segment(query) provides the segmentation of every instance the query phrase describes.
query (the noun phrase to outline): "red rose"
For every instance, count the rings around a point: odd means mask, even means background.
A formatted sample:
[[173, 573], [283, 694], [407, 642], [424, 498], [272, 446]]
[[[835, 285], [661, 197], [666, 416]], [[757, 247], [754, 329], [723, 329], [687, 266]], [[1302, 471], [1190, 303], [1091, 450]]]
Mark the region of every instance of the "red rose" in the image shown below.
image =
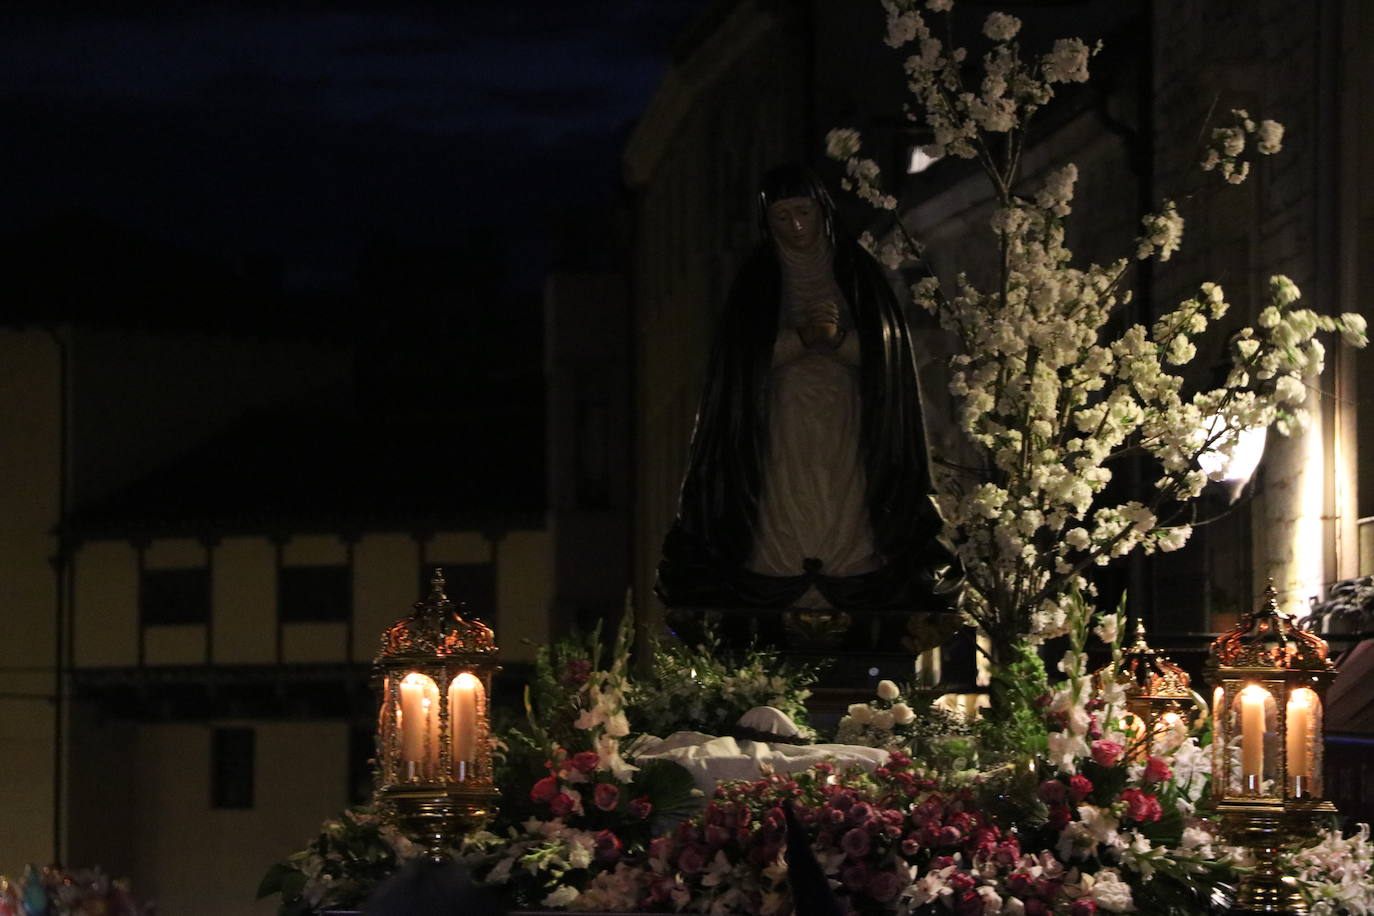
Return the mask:
[[628, 808], [631, 815], [636, 818], [643, 819], [649, 817], [654, 807], [647, 796], [642, 796], [632, 800], [628, 804]]
[[1092, 742], [1091, 749], [1092, 756], [1095, 762], [1104, 767], [1111, 767], [1120, 759], [1124, 751], [1123, 746], [1118, 742], [1106, 740], [1097, 740]]
[[1049, 804], [1062, 803], [1067, 796], [1067, 787], [1060, 779], [1048, 779], [1041, 783], [1038, 790], [1039, 798]]
[[1144, 770], [1143, 778], [1145, 782], [1158, 783], [1166, 781], [1172, 778], [1172, 771], [1168, 763], [1162, 758], [1151, 756], [1147, 761]]
[[593, 801], [596, 807], [603, 811], [612, 811], [618, 806], [620, 791], [617, 786], [607, 783], [598, 783], [593, 790]]
[[599, 755], [593, 751], [584, 751], [576, 754], [572, 757], [571, 762], [572, 766], [584, 774], [589, 774], [597, 770], [599, 762]]
[[1069, 824], [1072, 819], [1072, 813], [1066, 805], [1062, 804], [1055, 804], [1050, 807], [1047, 823], [1050, 828], [1056, 831], [1061, 831]]
[[843, 867], [840, 872], [840, 879], [849, 890], [856, 892], [863, 890], [868, 884], [870, 875], [868, 866], [863, 863], [852, 863]]
[[1162, 814], [1162, 810], [1157, 798], [1138, 789], [1128, 789], [1122, 792], [1121, 800], [1126, 804], [1128, 817], [1138, 822], [1143, 823], [1159, 820]]
[[570, 688], [579, 687], [588, 681], [592, 666], [589, 659], [575, 659], [570, 661], [561, 680], [562, 686]]
[[1097, 912], [1097, 906], [1094, 900], [1087, 899], [1080, 899], [1073, 902], [1069, 911], [1070, 916], [1094, 916]]
[[661, 837], [656, 837], [650, 841], [648, 851], [650, 858], [654, 860], [665, 861], [669, 858], [672, 850], [672, 838], [663, 836]]
[[1049, 916], [1050, 911], [1048, 906], [1045, 902], [1038, 898], [1030, 898], [1025, 901], [1025, 912], [1026, 916]]
[[565, 817], [574, 811], [575, 805], [574, 799], [566, 793], [559, 792], [550, 799], [549, 804], [551, 812], [555, 817]]
[[958, 897], [954, 905], [954, 910], [957, 916], [982, 916], [985, 908], [983, 898], [974, 891], [968, 890]]
[[537, 803], [542, 803], [550, 801], [558, 791], [558, 785], [557, 781], [554, 777], [550, 776], [539, 780], [535, 783], [530, 792], [530, 796], [531, 800]]
[[594, 856], [599, 861], [613, 861], [620, 857], [623, 847], [623, 842], [609, 829], [601, 831], [595, 835], [594, 846]]
[[1081, 774], [1075, 774], [1069, 778], [1068, 787], [1070, 795], [1075, 803], [1081, 802], [1090, 795], [1093, 790], [1093, 785], [1091, 781]]
[[684, 874], [694, 874], [704, 871], [709, 861], [709, 852], [702, 846], [694, 843], [684, 848], [678, 858], [678, 867]]
[[1027, 896], [1032, 892], [1033, 888], [1032, 880], [1029, 874], [1018, 870], [1008, 875], [1005, 880], [1005, 886], [1010, 893], [1018, 898]]

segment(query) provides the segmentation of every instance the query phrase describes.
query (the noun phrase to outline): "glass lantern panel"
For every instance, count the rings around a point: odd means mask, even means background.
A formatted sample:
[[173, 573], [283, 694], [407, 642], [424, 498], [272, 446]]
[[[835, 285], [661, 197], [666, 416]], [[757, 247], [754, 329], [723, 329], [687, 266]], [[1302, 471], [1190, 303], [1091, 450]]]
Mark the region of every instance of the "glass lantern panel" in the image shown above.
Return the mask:
[[453, 778], [460, 782], [466, 781], [475, 774], [479, 747], [485, 730], [486, 702], [485, 691], [482, 681], [469, 672], [462, 672], [456, 676], [449, 686], [448, 696], [452, 741], [451, 750], [453, 765]]
[[1127, 754], [1129, 759], [1136, 762], [1143, 761], [1148, 752], [1147, 745], [1147, 727], [1145, 719], [1133, 712], [1127, 712], [1120, 718], [1120, 726], [1127, 740]]
[[1238, 691], [1228, 708], [1226, 736], [1228, 791], [1233, 795], [1272, 797], [1278, 788], [1275, 784], [1275, 775], [1278, 769], [1277, 706], [1270, 691], [1252, 682]]
[[1308, 687], [1298, 687], [1289, 694], [1286, 710], [1286, 742], [1288, 781], [1288, 796], [1294, 798], [1305, 798], [1322, 795], [1320, 746], [1322, 730], [1321, 725], [1321, 703], [1315, 692]]
[[1187, 739], [1189, 732], [1189, 722], [1187, 717], [1175, 710], [1169, 710], [1162, 713], [1155, 723], [1150, 744], [1150, 753], [1157, 755], [1165, 755], [1173, 752]]
[[401, 781], [434, 781], [438, 775], [439, 739], [439, 690], [432, 678], [417, 672], [410, 672], [401, 681], [395, 709], [400, 740]]

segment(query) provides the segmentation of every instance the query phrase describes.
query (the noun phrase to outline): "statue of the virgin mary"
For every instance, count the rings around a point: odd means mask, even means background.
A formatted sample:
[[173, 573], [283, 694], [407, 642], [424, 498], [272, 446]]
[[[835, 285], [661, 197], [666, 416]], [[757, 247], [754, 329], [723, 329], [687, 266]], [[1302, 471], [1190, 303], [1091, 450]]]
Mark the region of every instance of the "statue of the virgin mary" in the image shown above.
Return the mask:
[[939, 609], [946, 605], [952, 556], [938, 539], [942, 523], [933, 505], [914, 360], [905, 319], [878, 265], [860, 246], [837, 232], [833, 201], [816, 178], [804, 168], [783, 165], [765, 175], [758, 199], [765, 239], [734, 281], [720, 324], [698, 412], [677, 516], [665, 541], [656, 589], [668, 606]]

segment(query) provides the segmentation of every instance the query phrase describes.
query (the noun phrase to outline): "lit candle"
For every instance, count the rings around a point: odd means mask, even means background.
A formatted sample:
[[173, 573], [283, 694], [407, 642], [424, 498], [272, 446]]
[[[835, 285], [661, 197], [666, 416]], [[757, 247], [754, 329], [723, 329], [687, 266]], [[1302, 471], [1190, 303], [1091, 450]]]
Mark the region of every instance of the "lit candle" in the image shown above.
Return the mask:
[[449, 689], [450, 723], [452, 742], [453, 771], [456, 778], [463, 782], [468, 776], [471, 765], [476, 759], [478, 728], [478, 691], [482, 688], [478, 679], [468, 672], [462, 672], [455, 678]]
[[1241, 692], [1242, 714], [1241, 718], [1242, 752], [1242, 783], [1247, 793], [1257, 793], [1261, 791], [1264, 763], [1265, 703], [1268, 693], [1264, 689], [1252, 684], [1248, 686]]
[[1291, 778], [1294, 796], [1301, 797], [1308, 793], [1311, 770], [1308, 752], [1310, 726], [1313, 713], [1314, 697], [1309, 688], [1298, 688], [1291, 693], [1287, 707], [1286, 743], [1288, 772]]
[[412, 778], [428, 769], [429, 756], [437, 747], [437, 720], [436, 711], [438, 691], [432, 680], [424, 675], [412, 672], [401, 682], [400, 689], [401, 698], [400, 723], [402, 742], [402, 758], [406, 763], [406, 778]]

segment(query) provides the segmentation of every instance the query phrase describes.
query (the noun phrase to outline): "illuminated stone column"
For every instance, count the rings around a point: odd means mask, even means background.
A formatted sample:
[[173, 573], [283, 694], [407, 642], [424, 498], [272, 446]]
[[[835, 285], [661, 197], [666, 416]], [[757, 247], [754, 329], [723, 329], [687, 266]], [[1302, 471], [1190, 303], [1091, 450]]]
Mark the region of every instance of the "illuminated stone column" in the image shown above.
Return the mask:
[[1326, 541], [1323, 515], [1325, 457], [1320, 398], [1315, 389], [1315, 380], [1311, 380], [1308, 401], [1299, 408], [1307, 414], [1306, 426], [1287, 435], [1271, 434], [1265, 451], [1262, 490], [1253, 510], [1254, 577], [1253, 594], [1262, 593], [1265, 579], [1272, 577], [1282, 611], [1305, 616], [1310, 596], [1320, 596], [1325, 577]]

